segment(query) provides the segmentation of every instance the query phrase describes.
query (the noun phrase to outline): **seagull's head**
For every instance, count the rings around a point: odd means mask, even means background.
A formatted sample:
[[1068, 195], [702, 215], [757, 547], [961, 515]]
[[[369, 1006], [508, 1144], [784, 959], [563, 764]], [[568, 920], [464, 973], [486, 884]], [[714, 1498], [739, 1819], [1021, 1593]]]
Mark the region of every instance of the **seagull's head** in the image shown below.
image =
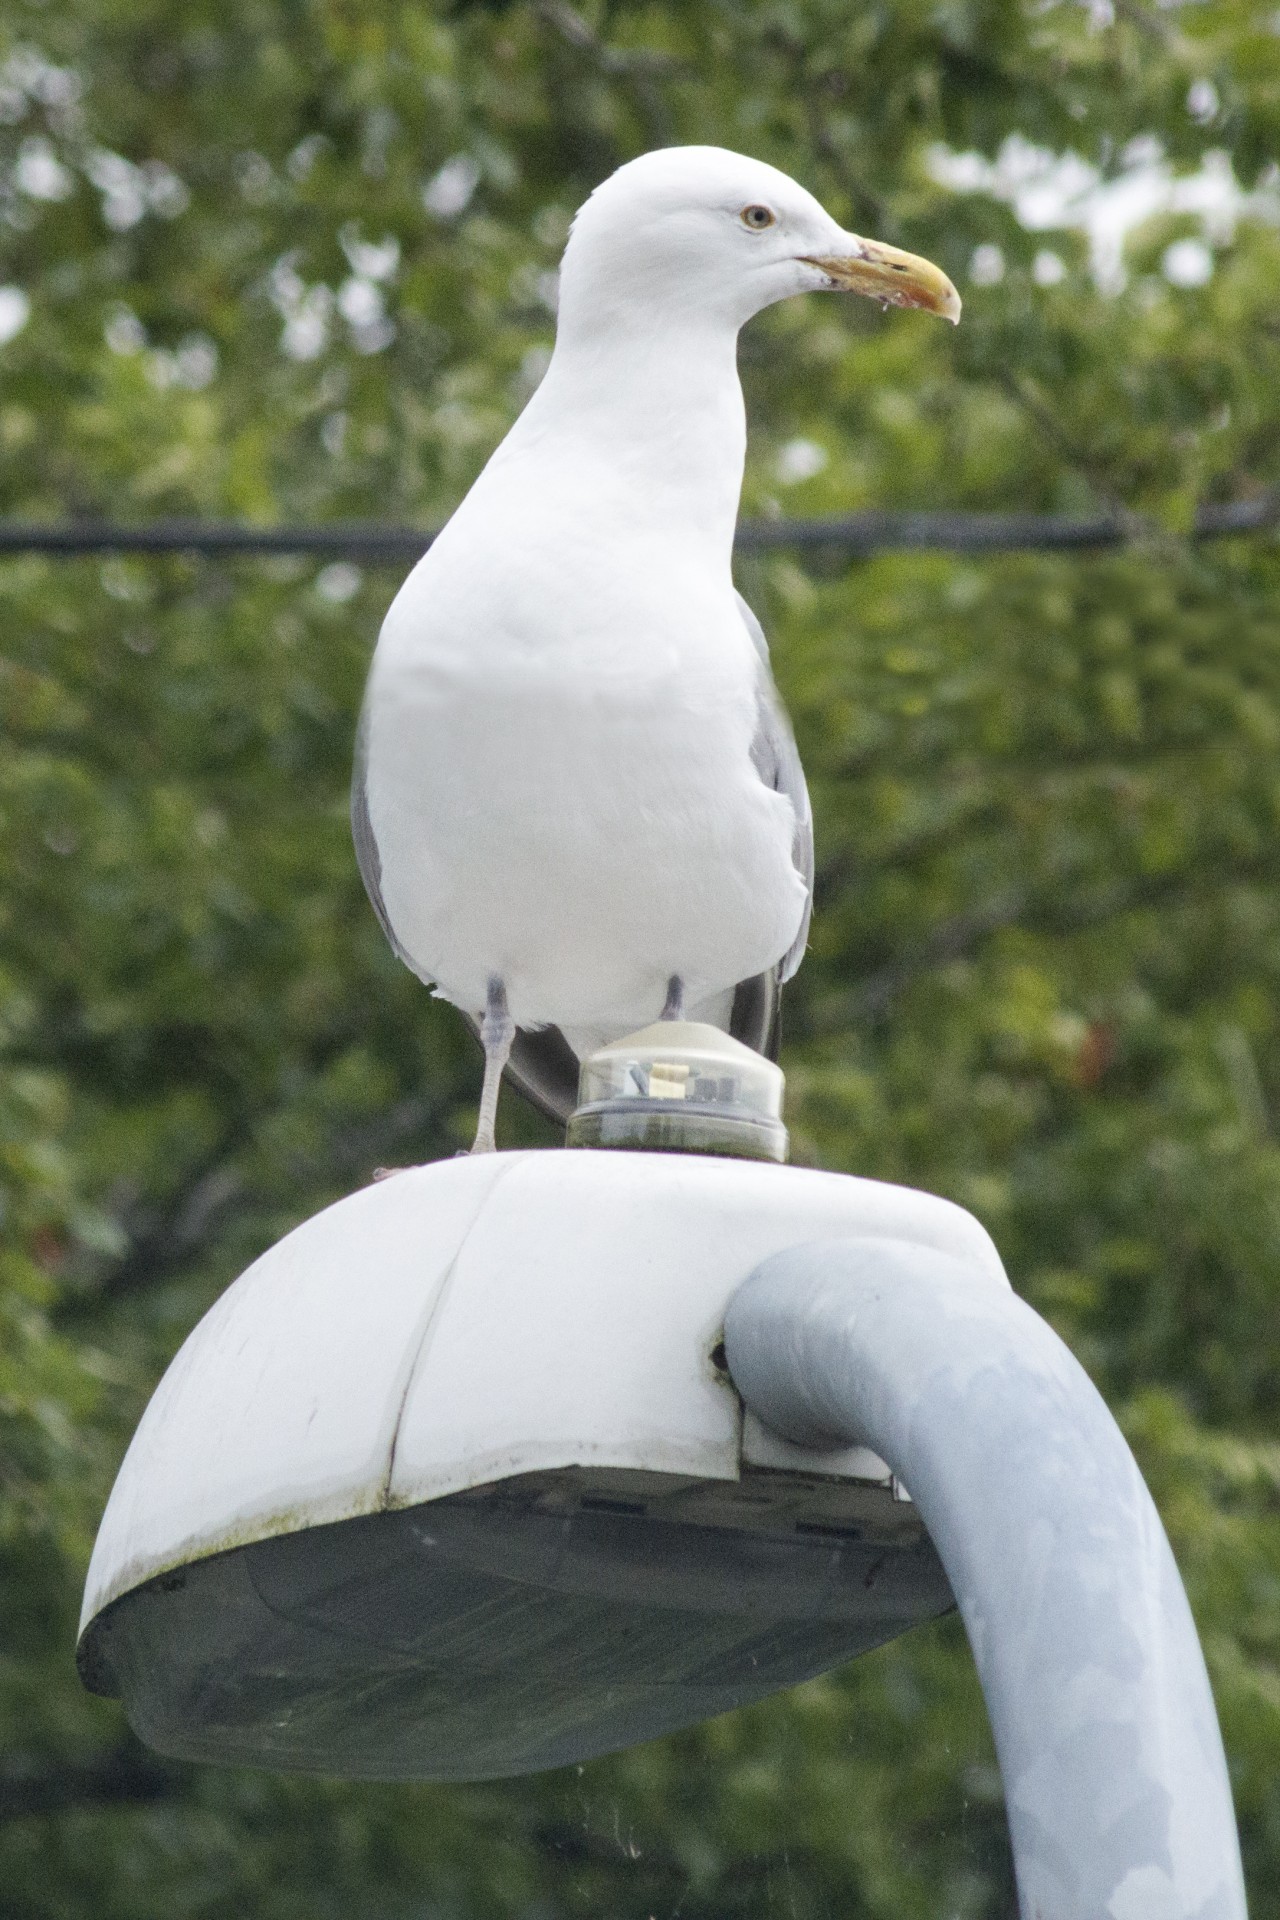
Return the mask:
[[845, 231], [801, 185], [764, 162], [715, 147], [697, 146], [654, 150], [623, 166], [599, 186], [576, 215], [561, 274], [561, 319], [611, 325], [623, 316], [643, 324], [703, 318], [736, 328], [761, 309], [793, 294], [820, 289], [856, 292], [894, 306], [915, 308], [958, 322], [961, 298], [945, 273], [925, 259]]

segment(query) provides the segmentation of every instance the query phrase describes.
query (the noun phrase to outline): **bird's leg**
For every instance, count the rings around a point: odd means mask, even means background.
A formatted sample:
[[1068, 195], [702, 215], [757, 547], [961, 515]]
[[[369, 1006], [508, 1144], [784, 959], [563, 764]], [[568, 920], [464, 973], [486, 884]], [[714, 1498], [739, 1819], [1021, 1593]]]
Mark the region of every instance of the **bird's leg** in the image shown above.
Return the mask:
[[516, 1028], [508, 1010], [505, 988], [501, 979], [495, 976], [489, 980], [487, 1002], [481, 1022], [480, 1033], [485, 1055], [485, 1068], [476, 1134], [471, 1153], [496, 1151], [495, 1120], [502, 1072], [510, 1056]]
[[683, 1019], [684, 987], [681, 977], [673, 974], [669, 979], [666, 1000], [659, 1018], [664, 1021], [679, 1021]]

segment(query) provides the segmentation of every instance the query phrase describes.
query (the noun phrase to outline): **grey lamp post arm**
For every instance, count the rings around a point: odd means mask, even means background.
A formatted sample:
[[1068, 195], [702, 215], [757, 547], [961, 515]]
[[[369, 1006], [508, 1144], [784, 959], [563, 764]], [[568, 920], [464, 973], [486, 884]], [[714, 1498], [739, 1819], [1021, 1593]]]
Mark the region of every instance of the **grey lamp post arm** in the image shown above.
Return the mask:
[[908, 1488], [944, 1564], [963, 1617], [986, 1698], [1003, 1778], [1023, 1920], [1244, 1920], [1246, 1905], [1230, 1790], [1215, 1709], [1192, 1617], [1158, 1514], [1127, 1445], [1089, 1378], [1049, 1327], [1017, 1296], [946, 1255], [900, 1241], [848, 1240], [794, 1247], [765, 1261], [734, 1295], [725, 1324], [729, 1372], [748, 1407], [779, 1434], [808, 1446], [866, 1444], [885, 1460]]

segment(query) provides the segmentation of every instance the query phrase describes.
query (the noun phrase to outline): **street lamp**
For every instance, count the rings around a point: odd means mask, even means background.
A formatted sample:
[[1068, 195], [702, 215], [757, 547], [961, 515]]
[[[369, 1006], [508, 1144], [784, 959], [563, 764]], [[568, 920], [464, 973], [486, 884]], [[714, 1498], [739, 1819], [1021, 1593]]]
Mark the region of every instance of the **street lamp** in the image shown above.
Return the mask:
[[847, 1176], [704, 1154], [585, 1150], [462, 1157], [397, 1174], [332, 1206], [267, 1251], [213, 1306], [172, 1363], [144, 1416], [113, 1489], [89, 1570], [78, 1655], [89, 1688], [121, 1697], [136, 1732], [162, 1753], [363, 1778], [479, 1778], [553, 1767], [685, 1726], [821, 1672], [958, 1603], [973, 1645], [997, 1740], [1025, 1920], [1241, 1920], [1245, 1906], [1229, 1789], [1204, 1663], [1163, 1531], [1125, 1443], [1081, 1368], [1009, 1286], [992, 1242], [971, 1215], [932, 1195]]

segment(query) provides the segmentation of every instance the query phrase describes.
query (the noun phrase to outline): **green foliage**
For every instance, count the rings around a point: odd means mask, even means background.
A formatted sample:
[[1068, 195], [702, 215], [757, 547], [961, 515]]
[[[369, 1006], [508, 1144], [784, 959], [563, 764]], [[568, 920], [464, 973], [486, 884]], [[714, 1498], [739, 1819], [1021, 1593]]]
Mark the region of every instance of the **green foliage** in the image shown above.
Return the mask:
[[[0, 513], [441, 520], [536, 382], [552, 333], [549, 282], [573, 207], [618, 161], [656, 142], [711, 139], [758, 153], [806, 180], [846, 222], [939, 259], [966, 292], [961, 329], [815, 297], [774, 310], [749, 328], [741, 352], [753, 426], [747, 509], [810, 515], [871, 505], [1127, 512], [1135, 538], [1112, 557], [755, 559], [741, 574], [768, 627], [815, 791], [820, 879], [812, 950], [787, 1005], [791, 1117], [800, 1158], [949, 1193], [991, 1227], [1018, 1287], [1072, 1344], [1123, 1420], [1164, 1513], [1205, 1641], [1231, 1756], [1256, 1920], [1280, 1917], [1280, 1156], [1279, 561], [1271, 539], [1189, 547], [1191, 507], [1280, 488], [1280, 239], [1264, 171], [1280, 148], [1280, 37], [1266, 9], [1238, 0], [1181, 7], [970, 0], [718, 0], [369, 6], [351, 0], [10, 0], [0, 14], [0, 283], [26, 292], [31, 317], [0, 349]], [[365, 1789], [162, 1766], [130, 1745], [117, 1710], [80, 1693], [70, 1659], [83, 1566], [116, 1463], [160, 1369], [217, 1291], [278, 1233], [393, 1160], [449, 1153], [463, 1138], [478, 1078], [470, 1043], [387, 951], [359, 890], [344, 817], [351, 738], [365, 661], [395, 578], [335, 567], [172, 561], [6, 560], [0, 570], [6, 751], [0, 765], [0, 1581], [0, 1906], [25, 1920], [227, 1914], [725, 1920], [750, 1913], [987, 1920], [1011, 1911], [1002, 1804], [971, 1661], [954, 1620], [766, 1706], [563, 1776], [470, 1789]], [[1177, 177], [1228, 166], [1255, 202], [1209, 229], [1210, 277], [1173, 285], [1168, 247], [1201, 231], [1196, 214], [1156, 211], [1129, 235], [1126, 286], [1096, 284], [1081, 233], [1024, 228], [1005, 196], [941, 185], [935, 147], [997, 158], [1013, 134], [1122, 178], [1153, 135]], [[550, 1139], [510, 1101], [508, 1143]]]

